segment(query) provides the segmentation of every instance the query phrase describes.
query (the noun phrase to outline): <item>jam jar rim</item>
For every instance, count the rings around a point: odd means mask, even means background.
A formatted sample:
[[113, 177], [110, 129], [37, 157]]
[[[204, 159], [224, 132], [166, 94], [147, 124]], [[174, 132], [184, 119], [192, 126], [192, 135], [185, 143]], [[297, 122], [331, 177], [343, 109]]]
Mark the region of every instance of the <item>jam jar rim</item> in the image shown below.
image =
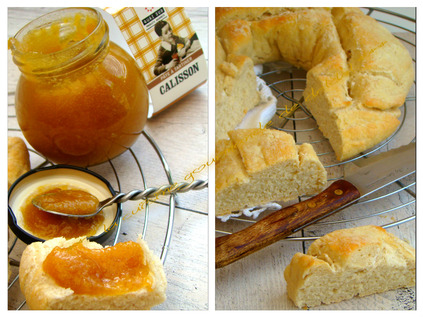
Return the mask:
[[[13, 60], [23, 74], [41, 75], [45, 74], [49, 76], [55, 75], [57, 70], [57, 74], [65, 73], [75, 68], [73, 64], [77, 61], [82, 61], [82, 64], [86, 64], [97, 57], [109, 43], [109, 28], [100, 11], [94, 8], [88, 7], [68, 7], [51, 11], [36, 18], [26, 24], [9, 39], [9, 48], [11, 48]], [[58, 21], [62, 18], [71, 15], [65, 13], [61, 16], [55, 16], [65, 11], [77, 13], [79, 11], [85, 11], [95, 14], [97, 21], [96, 27], [82, 39], [58, 51], [42, 54], [42, 58], [49, 59], [60, 54], [65, 54], [71, 51], [89, 41], [96, 33], [101, 31], [101, 28], [104, 28], [104, 34], [98, 45], [93, 52], [89, 53], [81, 54], [75, 56], [65, 63], [57, 65], [51, 66], [49, 68], [40, 70], [35, 69], [27, 70], [23, 65], [26, 54], [37, 53], [36, 51], [23, 51], [17, 48], [10, 40], [14, 39], [19, 42], [18, 37], [27, 32], [44, 25]], [[50, 21], [41, 22], [49, 17], [55, 17]], [[87, 55], [92, 57], [87, 57]]]

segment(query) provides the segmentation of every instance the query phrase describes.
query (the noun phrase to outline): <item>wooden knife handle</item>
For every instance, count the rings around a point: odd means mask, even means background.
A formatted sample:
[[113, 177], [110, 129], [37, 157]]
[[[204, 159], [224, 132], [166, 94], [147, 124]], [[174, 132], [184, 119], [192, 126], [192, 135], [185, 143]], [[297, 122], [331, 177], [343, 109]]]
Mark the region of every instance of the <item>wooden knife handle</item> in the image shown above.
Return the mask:
[[221, 268], [290, 235], [297, 229], [310, 223], [318, 218], [322, 217], [356, 199], [360, 197], [359, 191], [350, 183], [344, 180], [338, 180], [321, 193], [307, 200], [276, 211], [247, 228], [232, 234], [216, 238], [215, 262], [216, 268]]

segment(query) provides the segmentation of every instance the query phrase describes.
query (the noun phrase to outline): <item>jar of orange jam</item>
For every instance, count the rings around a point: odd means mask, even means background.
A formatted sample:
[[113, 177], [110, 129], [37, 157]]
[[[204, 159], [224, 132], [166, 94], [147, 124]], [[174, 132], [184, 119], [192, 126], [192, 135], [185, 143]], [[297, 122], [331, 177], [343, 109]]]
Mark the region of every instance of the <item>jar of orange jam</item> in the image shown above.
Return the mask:
[[99, 11], [89, 8], [67, 8], [46, 14], [23, 27], [9, 42], [14, 62], [20, 69], [21, 75], [17, 85], [15, 101], [17, 121], [26, 139], [34, 149], [53, 162], [81, 166], [95, 165], [115, 157], [123, 152], [133, 144], [141, 133], [147, 120], [148, 106], [148, 90], [144, 79], [134, 59], [124, 50], [110, 40], [108, 27]]

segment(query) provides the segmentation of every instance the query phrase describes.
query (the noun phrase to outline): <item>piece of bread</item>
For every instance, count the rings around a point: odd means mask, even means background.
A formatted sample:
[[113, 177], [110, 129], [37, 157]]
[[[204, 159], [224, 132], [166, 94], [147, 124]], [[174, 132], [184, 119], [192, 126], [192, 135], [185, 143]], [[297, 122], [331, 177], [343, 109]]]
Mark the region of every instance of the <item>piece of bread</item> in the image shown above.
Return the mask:
[[227, 132], [233, 129], [238, 125], [249, 110], [259, 103], [260, 97], [257, 89], [256, 76], [254, 72], [252, 60], [246, 56], [233, 55], [231, 54], [226, 55], [219, 42], [216, 38], [216, 62], [215, 81], [216, 85], [215, 94], [215, 120], [216, 124], [215, 131], [216, 140], [228, 138]]
[[8, 188], [14, 183], [16, 179], [22, 175], [30, 170], [30, 162], [29, 153], [26, 145], [22, 139], [18, 137], [8, 137]]
[[294, 255], [290, 263], [285, 269], [284, 274], [287, 285], [287, 294], [297, 307], [302, 308], [306, 306], [310, 307], [337, 302], [359, 296], [364, 296], [403, 287], [411, 287], [415, 285], [415, 250], [408, 244], [379, 226], [363, 226], [349, 229], [343, 229], [332, 232], [315, 241], [310, 245], [307, 254], [298, 253]]
[[38, 242], [33, 243], [27, 246], [22, 255], [19, 271], [19, 276], [20, 286], [29, 307], [35, 310], [133, 310], [148, 309], [163, 302], [166, 298], [165, 293], [167, 282], [164, 274], [163, 267], [158, 257], [153, 254], [148, 248], [145, 242], [139, 238], [137, 242], [140, 244], [144, 254], [144, 259], [148, 264], [153, 281], [151, 291], [144, 288], [128, 293], [117, 295], [98, 295], [76, 294], [72, 289], [59, 286], [52, 277], [43, 270], [43, 262], [51, 251], [56, 247], [61, 247], [66, 248], [82, 241], [84, 246], [90, 249], [99, 249], [103, 248], [99, 243], [89, 241], [83, 237], [67, 240], [61, 237], [45, 241], [44, 243]]
[[[320, 129], [329, 140], [338, 160], [344, 160], [350, 158], [382, 141], [392, 134], [399, 125], [400, 107], [404, 102], [414, 79], [414, 71], [411, 57], [400, 41], [374, 19], [365, 15], [359, 8], [306, 8], [295, 10], [291, 8], [280, 10], [265, 8], [233, 8], [226, 10], [218, 8], [216, 12], [217, 37], [227, 54], [249, 57], [257, 64], [282, 60], [308, 71], [304, 94], [305, 104], [315, 118]], [[248, 78], [240, 77], [245, 82]]]
[[256, 128], [258, 129], [238, 129], [229, 132], [230, 140], [219, 140], [216, 145], [216, 203], [215, 208], [217, 216], [222, 216], [241, 209], [253, 207], [273, 201], [286, 201], [296, 198], [300, 195], [310, 195], [318, 193], [325, 188], [327, 179], [326, 171], [319, 160], [314, 150], [310, 144], [296, 145], [293, 138], [290, 134], [277, 130]]

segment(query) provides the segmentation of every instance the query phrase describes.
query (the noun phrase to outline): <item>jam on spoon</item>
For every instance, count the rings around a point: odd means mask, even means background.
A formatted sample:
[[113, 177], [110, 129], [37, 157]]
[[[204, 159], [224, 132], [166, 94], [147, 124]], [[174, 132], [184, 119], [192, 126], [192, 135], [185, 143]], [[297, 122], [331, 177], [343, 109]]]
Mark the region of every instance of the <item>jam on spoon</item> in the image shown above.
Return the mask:
[[76, 216], [87, 216], [96, 213], [100, 201], [94, 196], [86, 191], [73, 189], [67, 190], [60, 190], [39, 195], [32, 200], [33, 205], [42, 210], [47, 212], [61, 215]]

